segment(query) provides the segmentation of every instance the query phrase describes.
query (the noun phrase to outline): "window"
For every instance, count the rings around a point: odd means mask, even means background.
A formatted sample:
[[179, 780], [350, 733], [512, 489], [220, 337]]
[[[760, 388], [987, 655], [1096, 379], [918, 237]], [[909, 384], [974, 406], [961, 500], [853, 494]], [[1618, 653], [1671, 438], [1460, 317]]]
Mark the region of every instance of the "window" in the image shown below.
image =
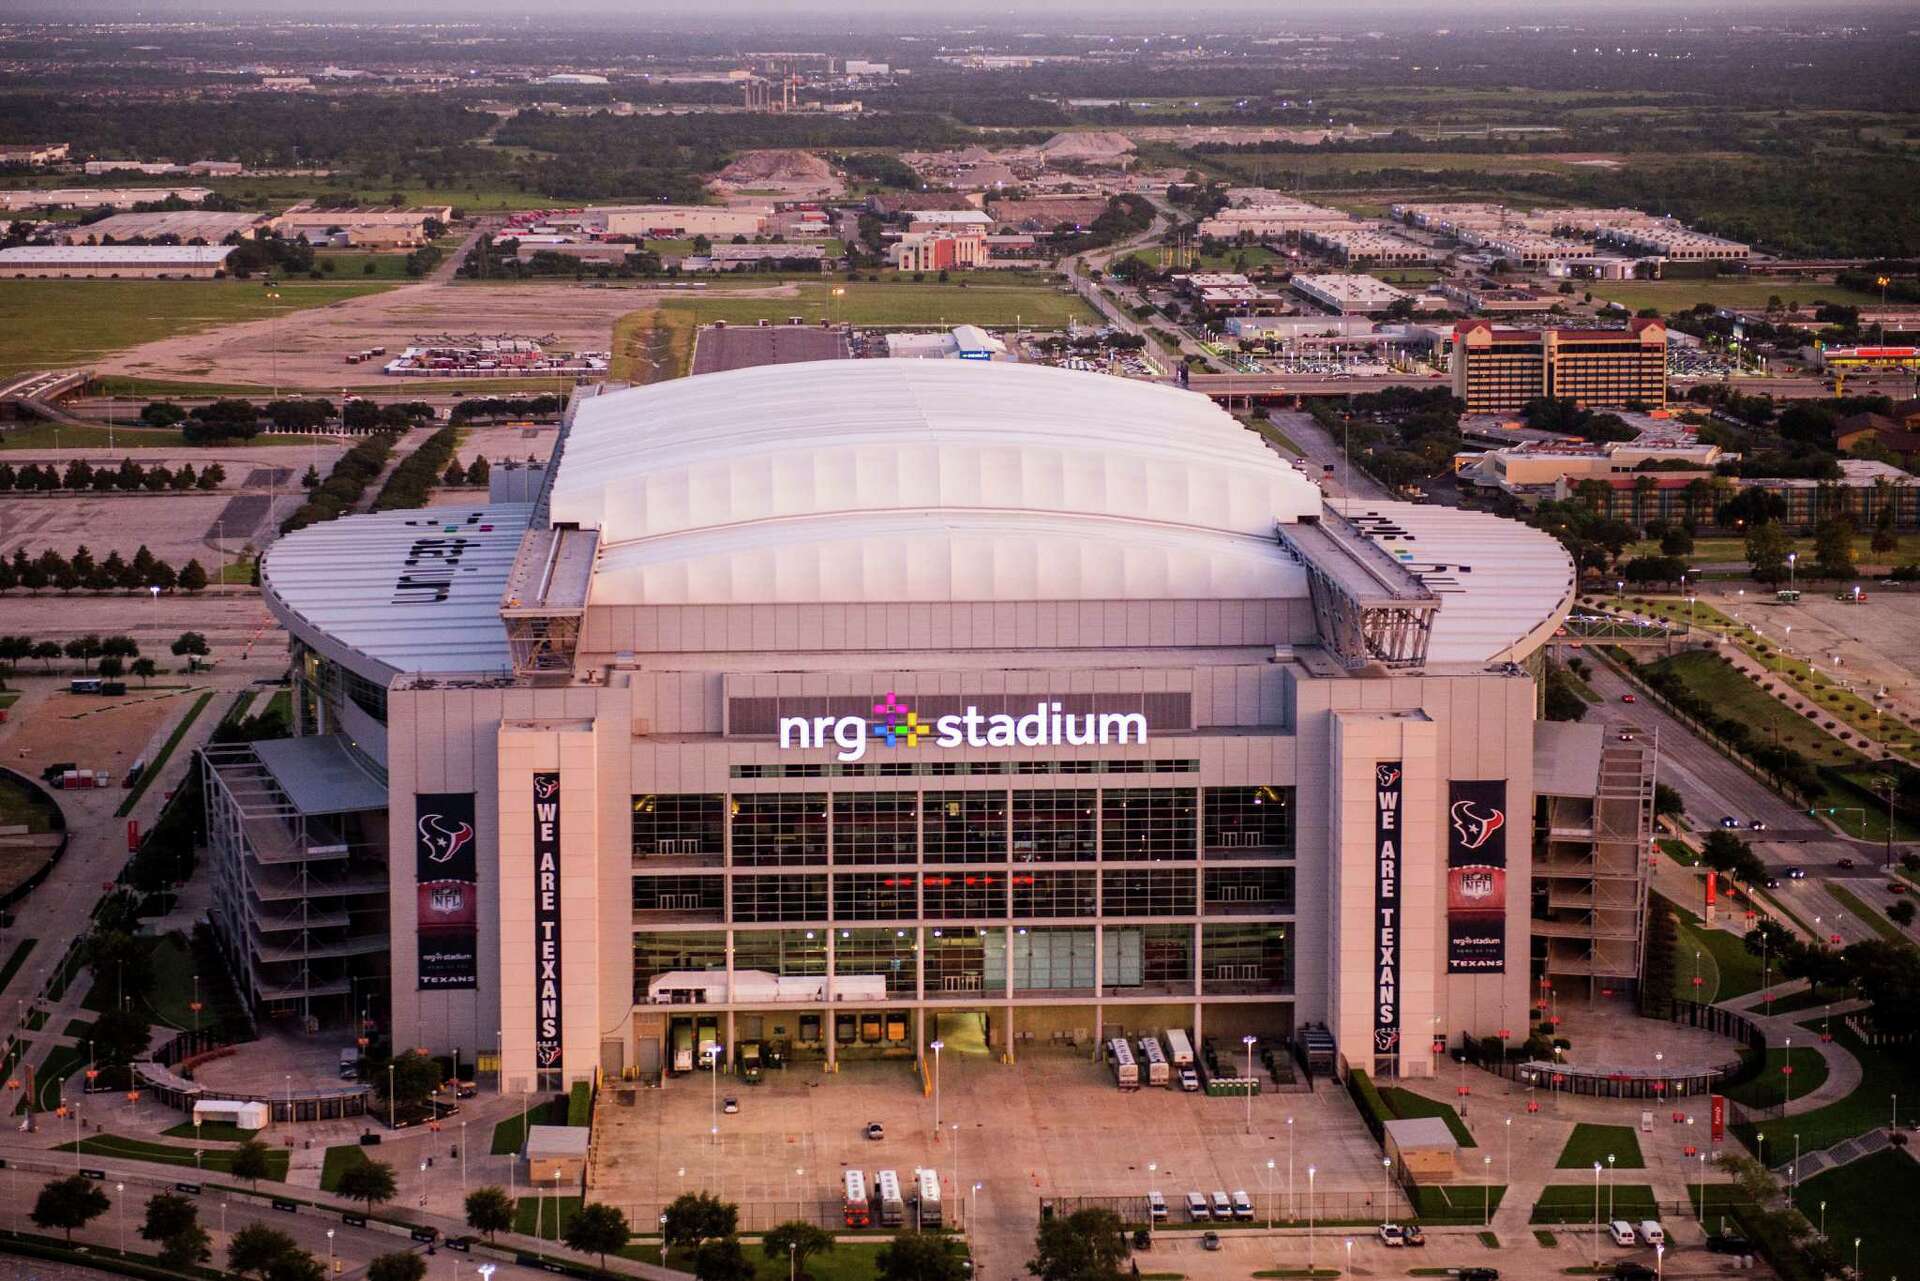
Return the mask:
[[718, 794], [645, 794], [633, 796], [632, 805], [632, 850], [636, 858], [676, 855], [721, 855], [724, 851], [724, 797]]
[[1210, 787], [1205, 790], [1205, 839], [1208, 852], [1244, 850], [1270, 855], [1292, 856], [1294, 844], [1294, 789], [1287, 787], [1257, 786], [1253, 787]]
[[917, 796], [912, 793], [851, 793], [836, 793], [833, 798], [834, 834], [833, 838], [835, 864], [869, 864], [917, 861]]
[[1103, 873], [1102, 916], [1192, 915], [1195, 910], [1195, 871], [1191, 869], [1131, 869]]
[[777, 975], [798, 976], [821, 976], [827, 973], [826, 957], [827, 931], [821, 928], [804, 930], [736, 931], [734, 938], [734, 963], [736, 975], [743, 970], [757, 970]]
[[[928, 998], [986, 991], [1001, 992], [1005, 990], [1004, 930], [988, 930], [977, 927], [945, 927], [928, 930], [925, 945], [926, 992]], [[993, 965], [987, 964], [988, 936], [993, 940]]]
[[1010, 876], [1013, 914], [1017, 918], [1090, 917], [1095, 914], [1096, 899], [1094, 873], [1090, 871], [1054, 870], [1017, 870]]
[[707, 913], [718, 914], [724, 909], [723, 878], [716, 876], [645, 876], [633, 878], [632, 901], [634, 911], [689, 914]]
[[1050, 992], [1061, 991], [1089, 991], [1094, 987], [1095, 957], [1094, 931], [1090, 928], [1066, 929], [1017, 929], [1012, 940], [1012, 983], [1015, 990]]
[[726, 964], [726, 942], [723, 930], [673, 932], [636, 932], [633, 941], [634, 999], [636, 1004], [647, 1003], [649, 984], [661, 975], [673, 972], [697, 972], [724, 969]]
[[1109, 860], [1168, 860], [1194, 858], [1196, 803], [1194, 790], [1189, 788], [1110, 789], [1102, 793], [1102, 855]]
[[1007, 847], [1007, 794], [1001, 791], [934, 791], [924, 794], [923, 838], [925, 859], [928, 863], [970, 863], [1004, 861]]
[[1202, 991], [1207, 994], [1291, 993], [1293, 978], [1293, 961], [1290, 928], [1284, 925], [1210, 924], [1202, 926]]
[[952, 871], [926, 871], [921, 877], [924, 918], [931, 919], [1004, 918], [1007, 910], [1007, 877], [1003, 872]]
[[917, 875], [912, 872], [894, 873], [839, 873], [834, 876], [833, 894], [835, 918], [841, 920], [909, 920], [917, 918]]
[[853, 928], [836, 931], [834, 969], [836, 976], [885, 976], [887, 996], [911, 998], [917, 994], [917, 931], [909, 928]]
[[1205, 874], [1205, 900], [1207, 915], [1291, 913], [1294, 909], [1294, 871], [1291, 867], [1277, 868], [1224, 868], [1210, 867]]
[[732, 798], [733, 860], [736, 866], [768, 866], [822, 864], [827, 863], [827, 803], [825, 793], [796, 793], [788, 794], [737, 794]]
[[1194, 975], [1193, 952], [1194, 927], [1178, 925], [1154, 925], [1139, 928], [1142, 941], [1142, 979], [1144, 985], [1157, 985], [1184, 993], [1191, 992]]
[[739, 922], [825, 921], [827, 914], [827, 879], [825, 875], [736, 876], [733, 887], [733, 919]]
[[1013, 850], [1015, 861], [1091, 861], [1096, 857], [1097, 839], [1096, 792], [1089, 790], [1051, 790], [1017, 791], [1013, 793]]

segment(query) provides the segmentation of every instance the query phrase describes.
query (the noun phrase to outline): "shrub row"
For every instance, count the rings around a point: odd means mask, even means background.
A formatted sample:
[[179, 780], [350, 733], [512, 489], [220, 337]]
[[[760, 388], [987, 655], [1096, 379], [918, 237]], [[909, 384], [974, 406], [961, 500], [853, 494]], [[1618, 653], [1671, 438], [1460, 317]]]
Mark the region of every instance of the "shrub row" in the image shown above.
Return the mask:
[[392, 452], [397, 435], [383, 430], [358, 443], [336, 462], [326, 478], [309, 496], [306, 502], [281, 524], [281, 534], [289, 533], [312, 524], [333, 519], [349, 511], [363, 495], [367, 487], [383, 468]]

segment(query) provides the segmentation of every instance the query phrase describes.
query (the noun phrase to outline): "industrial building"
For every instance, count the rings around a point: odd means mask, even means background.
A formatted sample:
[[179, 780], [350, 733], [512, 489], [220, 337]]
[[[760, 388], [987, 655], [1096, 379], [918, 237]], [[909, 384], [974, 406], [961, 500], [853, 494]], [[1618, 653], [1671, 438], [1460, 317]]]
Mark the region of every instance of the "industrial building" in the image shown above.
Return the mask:
[[1301, 229], [1300, 238], [1303, 244], [1344, 264], [1384, 266], [1427, 266], [1438, 260], [1440, 255], [1427, 246], [1388, 232], [1366, 227], [1333, 228], [1316, 227]]
[[751, 237], [763, 234], [773, 210], [771, 205], [749, 207], [642, 205], [638, 206], [595, 206], [584, 211], [582, 217], [586, 225], [608, 236], [624, 236], [646, 239], [688, 239], [703, 235], [714, 241], [740, 236]]
[[819, 270], [825, 263], [825, 248], [816, 244], [715, 244], [706, 255], [689, 255], [681, 260], [682, 270], [693, 272], [710, 271], [719, 272], [753, 271], [761, 268], [791, 270]]
[[1626, 329], [1506, 329], [1484, 321], [1462, 322], [1454, 327], [1452, 365], [1454, 392], [1472, 414], [1517, 412], [1529, 401], [1541, 397], [1571, 399], [1584, 408], [1664, 408], [1667, 402], [1666, 328], [1656, 319], [1635, 319]]
[[126, 172], [150, 176], [188, 175], [193, 176], [239, 176], [245, 171], [242, 162], [207, 160], [179, 163], [165, 161], [149, 162], [130, 160], [90, 160], [83, 165], [84, 172], [91, 177]]
[[893, 358], [989, 360], [1005, 357], [1008, 350], [1006, 344], [977, 325], [965, 324], [945, 330], [929, 332], [890, 332], [885, 335], [887, 355]]
[[426, 244], [432, 237], [430, 222], [444, 228], [452, 222], [451, 206], [438, 206], [397, 209], [389, 207], [320, 210], [301, 204], [274, 218], [269, 225], [285, 239], [306, 238], [311, 244], [380, 249], [408, 248]]
[[32, 167], [43, 167], [64, 162], [69, 158], [70, 144], [65, 143], [49, 144], [0, 144], [0, 165], [22, 165]]
[[203, 187], [160, 186], [131, 188], [72, 188], [0, 190], [0, 210], [71, 209], [128, 208], [137, 204], [162, 202], [173, 198], [196, 205], [215, 193]]
[[1173, 388], [1006, 361], [842, 360], [750, 368], [575, 398], [537, 499], [346, 517], [287, 535], [263, 558], [263, 595], [292, 638], [300, 747], [208, 748], [216, 933], [252, 967], [255, 1002], [328, 1021], [364, 1002], [386, 1007], [395, 1043], [479, 1056], [511, 1092], [675, 1071], [681, 1040], [774, 1043], [791, 1062], [913, 1052], [969, 1028], [1010, 1063], [1024, 1041], [1074, 1027], [1173, 1028], [1226, 1038], [1326, 1025], [1344, 1062], [1389, 1077], [1434, 1072], [1434, 1039], [1525, 1026], [1531, 988], [1533, 833], [1537, 770], [1559, 771], [1536, 729], [1536, 657], [1573, 602], [1574, 567], [1552, 537], [1485, 513], [1389, 502], [1335, 511], [1312, 483], [1206, 398]]
[[266, 220], [266, 214], [181, 209], [180, 211], [112, 214], [96, 222], [62, 227], [56, 234], [58, 241], [70, 245], [102, 244], [135, 240], [152, 241], [170, 238], [182, 244], [218, 245], [233, 235], [252, 236]]
[[0, 277], [82, 279], [211, 279], [223, 274], [225, 260], [233, 251], [230, 246], [112, 246], [28, 246], [0, 249]]

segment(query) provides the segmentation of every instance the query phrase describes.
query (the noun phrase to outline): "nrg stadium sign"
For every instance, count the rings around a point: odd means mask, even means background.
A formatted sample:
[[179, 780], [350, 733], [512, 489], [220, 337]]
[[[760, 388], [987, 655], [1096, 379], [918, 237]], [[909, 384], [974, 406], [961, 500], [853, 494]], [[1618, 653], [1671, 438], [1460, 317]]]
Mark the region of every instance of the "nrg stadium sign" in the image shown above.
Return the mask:
[[1145, 743], [1148, 738], [1148, 720], [1142, 712], [1065, 714], [1059, 702], [1039, 701], [1030, 715], [985, 714], [971, 704], [964, 711], [924, 721], [890, 690], [883, 701], [873, 705], [873, 717], [845, 716], [781, 717], [778, 722], [779, 747], [813, 749], [834, 745], [841, 763], [863, 760], [870, 742], [878, 740], [890, 747], [920, 747], [925, 740], [941, 747], [1046, 747]]

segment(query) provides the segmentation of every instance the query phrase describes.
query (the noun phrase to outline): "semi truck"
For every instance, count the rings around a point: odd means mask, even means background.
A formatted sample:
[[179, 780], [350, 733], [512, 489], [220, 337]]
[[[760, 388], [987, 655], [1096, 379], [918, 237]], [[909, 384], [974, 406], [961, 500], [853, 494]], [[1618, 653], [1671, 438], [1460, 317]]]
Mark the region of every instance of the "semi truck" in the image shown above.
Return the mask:
[[1128, 1091], [1139, 1089], [1140, 1082], [1139, 1069], [1125, 1037], [1115, 1037], [1109, 1043], [1109, 1056], [1117, 1088]]
[[1167, 1087], [1170, 1083], [1169, 1063], [1156, 1036], [1148, 1035], [1139, 1040], [1140, 1061], [1144, 1066], [1147, 1084], [1156, 1087]]

